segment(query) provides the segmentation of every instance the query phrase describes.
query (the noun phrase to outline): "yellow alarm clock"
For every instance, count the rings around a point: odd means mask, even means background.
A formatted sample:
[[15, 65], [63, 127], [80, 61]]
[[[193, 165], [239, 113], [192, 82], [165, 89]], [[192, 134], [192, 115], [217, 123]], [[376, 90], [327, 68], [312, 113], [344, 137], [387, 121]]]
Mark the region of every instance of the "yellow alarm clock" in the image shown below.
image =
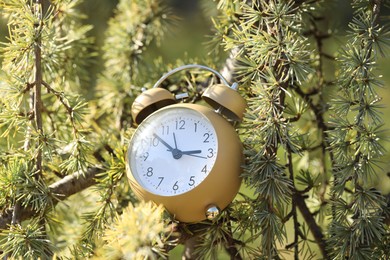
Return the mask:
[[[177, 220], [184, 222], [196, 222], [216, 217], [234, 198], [238, 191], [241, 183], [242, 145], [237, 133], [231, 122], [242, 120], [246, 105], [246, 101], [238, 94], [236, 82], [231, 87], [223, 76], [216, 71], [203, 65], [192, 64], [180, 67], [167, 73], [155, 84], [153, 88], [145, 91], [136, 98], [132, 106], [132, 112], [133, 118], [138, 126], [130, 142], [127, 153], [128, 167], [127, 174], [131, 188], [140, 199], [153, 201], [158, 204], [162, 204]], [[185, 103], [177, 103], [173, 95], [168, 90], [158, 87], [169, 76], [179, 71], [193, 68], [209, 70], [219, 77], [223, 83], [208, 87], [201, 97], [211, 106]]]

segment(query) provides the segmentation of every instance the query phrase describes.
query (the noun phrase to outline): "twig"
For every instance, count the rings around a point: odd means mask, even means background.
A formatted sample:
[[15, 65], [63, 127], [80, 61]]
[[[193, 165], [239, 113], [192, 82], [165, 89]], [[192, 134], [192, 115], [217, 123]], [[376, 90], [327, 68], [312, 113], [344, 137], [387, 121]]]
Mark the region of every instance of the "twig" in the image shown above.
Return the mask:
[[227, 243], [225, 246], [226, 251], [229, 253], [230, 257], [231, 260], [242, 260], [242, 258], [236, 246], [236, 241], [233, 237], [232, 224], [231, 226], [230, 217], [227, 223], [228, 234], [227, 239]]
[[[34, 52], [35, 58], [35, 74], [34, 95], [35, 93], [34, 100], [34, 110], [36, 129], [41, 136], [43, 134], [42, 111], [42, 97], [41, 93], [42, 83], [42, 54], [41, 45], [42, 47], [41, 34], [43, 25], [42, 18], [42, 2], [39, 0], [37, 0], [35, 7], [36, 14], [38, 19], [39, 19], [39, 23], [34, 24], [36, 33], [35, 34]], [[39, 137], [36, 146], [37, 149], [36, 164], [38, 175], [42, 175], [42, 155], [41, 140]]]
[[22, 92], [20, 93], [24, 94], [28, 92], [35, 86], [35, 82], [33, 83], [26, 83], [26, 87], [20, 91]]
[[185, 248], [183, 252], [182, 260], [193, 260], [198, 259], [198, 256], [196, 254], [196, 248], [200, 242], [199, 236], [195, 235], [185, 241]]
[[294, 202], [301, 212], [303, 217], [305, 221], [308, 225], [314, 237], [314, 238], [318, 245], [323, 257], [323, 259], [328, 259], [328, 253], [326, 247], [326, 245], [323, 234], [321, 229], [317, 224], [314, 218], [308, 208], [302, 195], [298, 193], [294, 193], [293, 198]]
[[[294, 234], [294, 239], [293, 243], [294, 249], [294, 259], [297, 260], [299, 259], [299, 238], [298, 234], [299, 230], [299, 225], [297, 213], [296, 209], [297, 205], [296, 206], [296, 202], [293, 198], [292, 202], [292, 206], [291, 213], [293, 218]], [[292, 158], [292, 153], [289, 147], [287, 149], [287, 154], [288, 162], [287, 167], [288, 165], [289, 176], [292, 186], [295, 187], [294, 180], [294, 174]]]
[[49, 93], [53, 93], [58, 99], [65, 108], [67, 112], [71, 122], [73, 130], [73, 133], [76, 134], [78, 130], [77, 129], [75, 125], [75, 121], [73, 115], [73, 108], [67, 103], [65, 98], [64, 97], [63, 93], [60, 92], [53, 89], [47, 82], [43, 81], [42, 80], [42, 85], [46, 88]]

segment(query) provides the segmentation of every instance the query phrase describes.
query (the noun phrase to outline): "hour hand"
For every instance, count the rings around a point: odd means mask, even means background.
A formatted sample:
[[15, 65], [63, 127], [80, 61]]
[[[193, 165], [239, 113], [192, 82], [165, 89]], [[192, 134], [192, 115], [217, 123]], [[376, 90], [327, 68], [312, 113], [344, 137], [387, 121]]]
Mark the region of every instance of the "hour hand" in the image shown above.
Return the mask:
[[153, 136], [157, 138], [162, 144], [168, 148], [168, 151], [172, 151], [174, 148], [171, 146], [160, 137], [156, 134], [154, 132]]
[[182, 154], [188, 155], [197, 154], [203, 152], [200, 150], [190, 150], [188, 151], [182, 151]]

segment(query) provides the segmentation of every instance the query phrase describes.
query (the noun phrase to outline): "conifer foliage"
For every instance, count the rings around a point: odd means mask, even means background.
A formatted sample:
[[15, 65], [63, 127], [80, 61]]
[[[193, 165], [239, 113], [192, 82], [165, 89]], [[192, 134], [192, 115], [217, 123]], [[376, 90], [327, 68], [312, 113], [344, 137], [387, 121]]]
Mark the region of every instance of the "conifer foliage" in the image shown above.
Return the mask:
[[[210, 59], [186, 58], [173, 64], [164, 64], [161, 57], [150, 57], [151, 47], [158, 48], [167, 33], [179, 21], [162, 0], [120, 0], [107, 24], [101, 46], [90, 36], [93, 27], [86, 24], [86, 16], [79, 10], [83, 0], [0, 0], [1, 15], [8, 27], [8, 35], [0, 47], [0, 258], [5, 259], [162, 259], [182, 254], [185, 259], [387, 259], [390, 248], [390, 199], [375, 184], [375, 178], [388, 178], [383, 160], [386, 150], [382, 98], [378, 92], [383, 83], [378, 75], [377, 61], [385, 56], [390, 43], [390, 35], [384, 14], [388, 12], [386, 0], [350, 0], [352, 17], [342, 40], [332, 42], [334, 28], [328, 22], [331, 8], [337, 8], [338, 1], [313, 0], [203, 1], [204, 9], [213, 14]], [[174, 66], [196, 61], [222, 70], [225, 77], [239, 82], [241, 92], [248, 104], [244, 120], [237, 129], [244, 146], [243, 185], [235, 200], [215, 220], [189, 224], [177, 222], [160, 206], [138, 200], [129, 187], [126, 177], [126, 149], [135, 127], [130, 114], [130, 106], [137, 95]], [[182, 102], [197, 102], [203, 89], [217, 80], [207, 73], [195, 71], [166, 80], [162, 85], [173, 92], [188, 92], [191, 96]]]

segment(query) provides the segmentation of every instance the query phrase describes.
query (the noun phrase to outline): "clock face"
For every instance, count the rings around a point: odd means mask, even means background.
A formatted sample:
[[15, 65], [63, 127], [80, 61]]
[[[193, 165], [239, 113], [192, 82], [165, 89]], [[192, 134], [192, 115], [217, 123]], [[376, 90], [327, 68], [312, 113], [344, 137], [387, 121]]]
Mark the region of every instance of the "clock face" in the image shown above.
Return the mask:
[[143, 121], [139, 126], [132, 139], [129, 146], [128, 154], [130, 169], [134, 177], [141, 186], [151, 193], [164, 196], [175, 196], [190, 191], [200, 184], [208, 175], [212, 169], [216, 160], [218, 149], [218, 143], [216, 133], [212, 124], [204, 115], [197, 111], [186, 107], [169, 107], [156, 112]]

